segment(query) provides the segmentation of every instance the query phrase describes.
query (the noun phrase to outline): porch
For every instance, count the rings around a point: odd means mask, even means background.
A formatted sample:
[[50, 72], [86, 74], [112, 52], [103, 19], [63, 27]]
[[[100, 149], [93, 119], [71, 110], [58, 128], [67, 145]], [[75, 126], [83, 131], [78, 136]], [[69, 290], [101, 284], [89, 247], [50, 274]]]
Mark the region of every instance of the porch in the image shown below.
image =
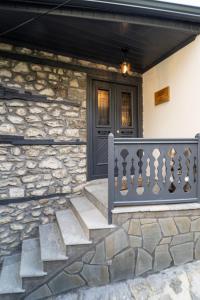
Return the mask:
[[[63, 4], [59, 1], [59, 7], [52, 6], [54, 1], [25, 1], [10, 0], [0, 3], [0, 13], [2, 29], [0, 36], [0, 229], [0, 256], [2, 260], [0, 279], [0, 292], [2, 299], [15, 299], [37, 300], [81, 287], [96, 286], [159, 271], [169, 267], [200, 259], [200, 185], [199, 178], [200, 138], [194, 134], [199, 131], [199, 73], [200, 25], [199, 16], [190, 7], [179, 8], [175, 5], [158, 4], [149, 5], [149, 1], [137, 1], [114, 3], [76, 1]], [[155, 107], [154, 93], [165, 87], [170, 87], [170, 102]], [[133, 70], [124, 76], [120, 68], [124, 48], [128, 51], [127, 58]], [[189, 121], [188, 111], [192, 117]]]

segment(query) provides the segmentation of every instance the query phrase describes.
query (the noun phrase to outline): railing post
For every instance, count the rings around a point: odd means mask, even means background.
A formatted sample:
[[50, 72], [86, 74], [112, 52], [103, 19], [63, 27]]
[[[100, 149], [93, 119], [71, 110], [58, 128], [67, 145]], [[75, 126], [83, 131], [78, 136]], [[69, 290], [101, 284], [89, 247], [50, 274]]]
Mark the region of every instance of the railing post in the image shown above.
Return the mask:
[[114, 199], [115, 186], [114, 185], [114, 136], [111, 132], [108, 137], [108, 223], [111, 224], [112, 224], [112, 211]]
[[200, 133], [199, 133], [194, 137], [198, 139], [198, 143], [197, 156], [197, 173], [198, 171], [197, 176], [197, 194], [199, 202], [200, 200]]

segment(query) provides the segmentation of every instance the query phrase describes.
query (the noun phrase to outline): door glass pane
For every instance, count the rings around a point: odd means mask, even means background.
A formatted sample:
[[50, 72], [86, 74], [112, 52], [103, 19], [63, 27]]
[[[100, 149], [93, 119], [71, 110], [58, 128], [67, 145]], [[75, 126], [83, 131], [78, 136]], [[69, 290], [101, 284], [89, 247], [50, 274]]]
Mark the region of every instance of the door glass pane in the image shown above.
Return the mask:
[[109, 120], [110, 102], [109, 95], [109, 91], [107, 90], [98, 89], [98, 125], [104, 126], [109, 125], [110, 121]]
[[132, 112], [131, 97], [131, 93], [123, 92], [122, 91], [121, 108], [121, 127], [125, 128], [126, 127], [131, 127], [132, 125]]

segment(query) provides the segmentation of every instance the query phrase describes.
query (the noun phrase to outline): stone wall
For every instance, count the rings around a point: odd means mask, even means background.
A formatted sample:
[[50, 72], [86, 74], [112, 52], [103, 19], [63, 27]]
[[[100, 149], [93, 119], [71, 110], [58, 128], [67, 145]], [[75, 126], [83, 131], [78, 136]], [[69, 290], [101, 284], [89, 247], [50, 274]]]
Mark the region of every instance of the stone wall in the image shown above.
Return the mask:
[[[92, 63], [41, 51], [22, 48], [0, 43], [0, 50], [18, 53], [29, 56], [29, 62], [0, 58], [0, 84], [4, 87], [12, 88], [19, 92], [17, 99], [0, 100], [0, 135], [20, 135], [30, 139], [53, 139], [57, 141], [64, 141], [78, 139], [86, 142], [86, 98], [87, 74], [69, 69], [31, 63], [31, 56], [49, 59], [62, 62], [99, 68], [113, 72], [118, 70], [112, 69], [108, 70], [109, 66], [99, 65]], [[60, 197], [48, 198], [48, 195], [59, 193], [73, 193], [80, 192], [86, 180], [86, 146], [70, 146], [64, 145], [48, 146], [40, 145], [14, 146], [10, 144], [0, 144], [0, 201], [10, 198], [20, 198], [32, 196], [41, 196], [41, 200], [5, 205], [0, 204], [0, 257], [9, 254], [19, 248], [22, 239], [37, 235], [38, 225], [54, 221], [55, 210], [64, 208], [68, 206], [68, 200], [64, 196]], [[20, 91], [31, 92], [34, 96], [43, 95], [50, 103], [20, 100]], [[73, 103], [77, 106], [69, 105], [69, 102]]]
[[0, 181], [0, 199], [14, 198], [34, 196], [45, 196], [58, 193], [71, 193], [80, 191], [83, 185], [86, 181], [86, 146], [82, 145], [78, 146], [59, 145], [47, 146], [34, 146], [32, 145], [26, 146], [0, 145], [0, 170], [1, 174]]
[[38, 236], [38, 226], [41, 224], [45, 224], [54, 221], [55, 217], [55, 211], [62, 209], [67, 208], [69, 204], [69, 201], [67, 197], [55, 197], [50, 199], [44, 198], [44, 199], [15, 204], [3, 205], [0, 206], [0, 262], [3, 255], [8, 255], [18, 250], [20, 246], [23, 239], [31, 237]]
[[13, 100], [6, 101], [0, 100], [0, 134], [22, 135], [26, 138], [39, 138], [61, 140], [80, 139], [86, 142], [86, 123], [85, 110], [80, 107], [74, 107], [66, 104], [52, 103], [47, 103], [27, 101]]
[[[18, 135], [31, 139], [53, 139], [56, 141], [63, 141], [79, 139], [86, 142], [86, 95], [87, 77], [86, 73], [74, 71], [62, 68], [57, 68], [46, 65], [36, 65], [31, 62], [24, 62], [2, 58], [0, 61], [0, 83], [5, 87], [16, 89], [18, 92], [17, 99], [4, 100], [0, 99], [0, 135]], [[0, 183], [0, 199], [34, 196], [45, 196], [52, 193], [75, 192], [80, 191], [82, 184], [86, 182], [86, 146], [20, 146], [16, 147], [9, 145], [1, 145], [0, 150], [0, 170], [1, 174]], [[0, 49], [34, 56], [59, 59], [66, 62], [72, 62], [72, 59], [43, 52], [20, 48], [5, 44], [0, 44]], [[46, 96], [50, 103], [20, 100], [20, 91], [30, 92], [37, 96]], [[72, 101], [72, 106], [68, 103]]]
[[[87, 142], [86, 106], [87, 84], [87, 73], [82, 71], [76, 71], [77, 65], [116, 73], [120, 71], [114, 66], [100, 64], [31, 49], [17, 47], [0, 42], [0, 85], [6, 88], [18, 90], [17, 99], [3, 99], [1, 94], [0, 107], [0, 135], [20, 135], [27, 139], [53, 139], [57, 141], [65, 141], [77, 139]], [[51, 222], [56, 209], [61, 209], [66, 206], [66, 202], [61, 199], [53, 200], [47, 200], [48, 196], [57, 193], [79, 193], [86, 180], [86, 146], [69, 146], [65, 145], [49, 146], [19, 146], [14, 146], [10, 144], [0, 144], [0, 201], [10, 198], [19, 198], [37, 196], [44, 198], [40, 200], [4, 206], [0, 202], [0, 255], [8, 254], [17, 248], [24, 237], [32, 236], [32, 229], [44, 222]], [[29, 101], [20, 98], [20, 92], [29, 92], [36, 96], [42, 96], [46, 97], [47, 102]], [[1, 50], [4, 52], [20, 54], [26, 59], [22, 61], [1, 57]], [[62, 67], [55, 67], [48, 61], [61, 62], [67, 64]], [[45, 62], [38, 64], [33, 63], [34, 58], [44, 58]], [[51, 217], [46, 216], [50, 210]]]
[[[80, 138], [86, 140], [86, 74], [62, 69], [36, 65], [8, 60], [0, 60], [0, 81], [4, 86], [21, 89], [25, 91], [33, 91], [39, 95], [44, 95], [50, 100], [62, 100], [62, 105], [58, 103], [37, 103], [29, 101], [21, 101], [19, 100], [7, 101], [0, 100], [0, 134], [14, 134], [32, 138], [54, 138], [60, 140], [65, 140], [73, 138]], [[79, 107], [74, 107], [63, 103], [66, 99], [81, 105]]]
[[[125, 220], [117, 228], [99, 241], [82, 256], [70, 265], [65, 265], [58, 275], [48, 277], [46, 282], [39, 290], [32, 294], [32, 298], [26, 299], [43, 299], [44, 293], [48, 296], [59, 294], [81, 287], [90, 287], [103, 285], [140, 276], [145, 276], [168, 268], [172, 266], [177, 266], [200, 259], [200, 210], [198, 204], [198, 209], [190, 210], [190, 208], [178, 211], [169, 211], [158, 212], [135, 213], [131, 217], [126, 214], [121, 214], [120, 218]], [[170, 208], [173, 210], [173, 204]], [[41, 297], [37, 297], [40, 293]]]
[[[69, 203], [65, 197], [44, 198], [50, 194], [78, 192], [86, 181], [86, 146], [14, 146], [7, 144], [1, 144], [0, 149], [0, 200], [11, 198], [21, 198], [31, 196], [43, 196], [42, 200], [0, 206], [0, 256], [6, 255], [14, 251], [20, 246], [21, 240], [37, 234], [38, 225], [54, 221], [55, 210], [67, 207]], [[86, 141], [86, 89], [87, 77], [85, 73], [72, 71], [67, 69], [57, 68], [46, 65], [37, 65], [31, 62], [25, 62], [2, 58], [0, 58], [0, 82], [2, 86], [22, 91], [31, 92], [35, 95], [42, 95], [47, 97], [52, 103], [37, 102], [20, 100], [20, 98], [7, 101], [0, 99], [0, 134], [7, 135], [21, 135], [28, 138], [63, 140], [80, 139]], [[20, 48], [5, 44], [0, 44], [0, 49], [35, 56], [53, 58], [52, 54], [28, 49]], [[60, 60], [66, 62], [72, 61], [72, 59], [59, 56]], [[68, 101], [74, 102], [78, 107], [68, 105]], [[52, 100], [63, 100], [60, 104]]]

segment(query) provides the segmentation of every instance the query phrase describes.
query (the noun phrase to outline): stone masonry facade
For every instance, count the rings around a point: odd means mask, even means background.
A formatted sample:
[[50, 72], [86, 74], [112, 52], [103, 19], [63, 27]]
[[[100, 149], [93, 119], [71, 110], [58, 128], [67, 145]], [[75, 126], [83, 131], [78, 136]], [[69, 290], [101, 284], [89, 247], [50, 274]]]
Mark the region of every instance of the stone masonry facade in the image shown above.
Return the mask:
[[[32, 91], [36, 92], [40, 95], [46, 96], [52, 103], [35, 103], [31, 101], [22, 101], [18, 100], [0, 101], [0, 134], [22, 135], [26, 138], [41, 138], [45, 139], [52, 138], [58, 140], [66, 140], [79, 138], [86, 141], [86, 74], [62, 69], [36, 65], [29, 63], [24, 63], [20, 62], [4, 60], [0, 62], [0, 81], [3, 86], [11, 87], [17, 89], [22, 89], [26, 91]], [[74, 107], [63, 103], [65, 99], [80, 104], [80, 107]], [[62, 100], [61, 104], [52, 101], [56, 99], [57, 101]], [[3, 69], [1, 64], [5, 65]], [[38, 91], [38, 84], [40, 86]]]
[[[19, 54], [29, 57], [29, 59], [22, 61], [0, 57], [0, 86], [18, 91], [17, 99], [0, 99], [0, 135], [7, 135], [22, 136], [26, 139], [52, 139], [56, 142], [74, 140], [87, 141], [86, 107], [87, 87], [87, 74], [83, 71], [75, 71], [70, 65], [82, 66], [116, 73], [120, 71], [115, 67], [91, 62], [31, 49], [17, 47], [0, 42], [0, 51]], [[68, 194], [73, 193], [80, 193], [86, 181], [86, 155], [87, 149], [86, 145], [19, 145], [15, 146], [8, 143], [0, 145], [0, 200], [28, 197], [40, 197], [40, 200], [4, 205], [0, 204], [0, 257], [18, 249], [23, 238], [36, 235], [38, 225], [54, 221], [55, 210], [66, 208], [68, 204]], [[35, 96], [44, 96], [47, 102], [20, 99], [20, 92], [29, 92]], [[49, 60], [56, 62], [67, 63], [69, 67], [55, 67], [45, 62]], [[42, 64], [36, 64], [32, 62], [32, 58], [41, 58], [47, 60]], [[53, 198], [47, 197], [59, 193], [64, 193], [67, 195]]]
[[[171, 213], [171, 217], [167, 216], [169, 212], [165, 213], [147, 213], [140, 216], [136, 214], [129, 218], [118, 226], [116, 229], [97, 242], [95, 246], [85, 253], [80, 258], [75, 260], [72, 264], [64, 266], [60, 273], [47, 279], [43, 286], [26, 298], [27, 300], [40, 299], [45, 296], [50, 296], [67, 292], [82, 287], [92, 287], [105, 285], [110, 283], [146, 275], [158, 272], [173, 266], [177, 266], [200, 259], [200, 216], [199, 212], [180, 211], [175, 213]], [[122, 213], [122, 217], [126, 216]]]
[[[37, 235], [38, 225], [54, 221], [55, 211], [69, 206], [67, 196], [49, 198], [45, 196], [60, 193], [67, 193], [79, 192], [86, 181], [86, 146], [50, 145], [40, 145], [14, 146], [10, 144], [0, 144], [0, 200], [33, 196], [43, 197], [42, 199], [23, 203], [4, 205], [0, 205], [0, 257], [9, 254], [18, 249], [23, 239]], [[18, 99], [0, 100], [0, 134], [22, 136], [26, 139], [53, 139], [57, 141], [63, 141], [79, 139], [86, 142], [86, 74], [82, 72], [76, 72], [66, 69], [56, 68], [46, 65], [39, 65], [7, 59], [1, 58], [0, 63], [0, 84], [5, 87], [12, 88], [18, 91], [25, 91], [44, 96], [53, 103], [26, 101]], [[13, 46], [1, 44], [0, 49], [15, 51]], [[16, 52], [31, 54], [35, 51], [16, 48]], [[77, 106], [69, 105], [69, 101], [77, 104]], [[71, 61], [68, 57], [64, 61]], [[46, 56], [52, 56], [46, 52]], [[39, 55], [44, 57], [44, 53]]]
[[15, 198], [20, 198], [32, 196], [45, 196], [53, 194], [67, 193], [68, 194], [81, 191], [83, 183], [86, 183], [86, 148], [84, 145], [74, 146], [62, 145], [64, 146], [56, 145], [49, 146], [43, 145], [36, 146], [32, 145], [24, 146], [0, 145], [0, 155], [1, 159], [0, 168], [1, 175], [0, 186], [0, 199]]
[[73, 139], [80, 139], [86, 142], [86, 124], [85, 109], [78, 107], [74, 107], [66, 104], [48, 103], [37, 102], [14, 100], [5, 101], [1, 100], [0, 103], [0, 133], [4, 134], [21, 135], [25, 138], [53, 139], [58, 141], [62, 140], [65, 141]]

